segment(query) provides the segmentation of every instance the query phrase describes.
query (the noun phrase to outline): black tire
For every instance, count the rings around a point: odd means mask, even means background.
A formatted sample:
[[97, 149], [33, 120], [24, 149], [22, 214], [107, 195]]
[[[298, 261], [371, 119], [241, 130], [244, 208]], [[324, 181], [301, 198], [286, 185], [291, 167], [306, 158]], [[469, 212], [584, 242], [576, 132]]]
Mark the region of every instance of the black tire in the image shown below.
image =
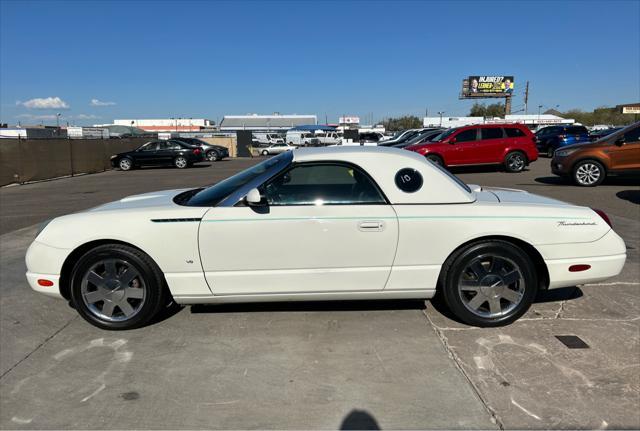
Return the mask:
[[177, 156], [174, 160], [174, 166], [180, 169], [183, 169], [188, 167], [189, 165], [189, 161], [183, 156]]
[[218, 154], [215, 150], [211, 150], [206, 153], [207, 159], [209, 161], [214, 162], [219, 160]]
[[504, 165], [506, 172], [517, 173], [523, 171], [527, 164], [527, 157], [523, 152], [519, 151], [512, 151], [505, 156]]
[[118, 161], [119, 170], [126, 171], [130, 170], [134, 168], [134, 164], [132, 159], [128, 157], [124, 157]]
[[[132, 247], [120, 244], [106, 244], [97, 247], [84, 254], [77, 262], [72, 272], [71, 279], [71, 301], [73, 306], [84, 319], [98, 328], [110, 330], [126, 330], [142, 327], [151, 321], [164, 306], [168, 304], [171, 299], [162, 272], [151, 258], [139, 250]], [[105, 299], [94, 302], [90, 306], [85, 298], [88, 293], [84, 290], [94, 286], [84, 281], [86, 275], [95, 268], [99, 268], [103, 261], [111, 261], [126, 262], [126, 270], [133, 268], [137, 273], [136, 277], [127, 284], [132, 285], [137, 282], [136, 286], [144, 290], [143, 298], [136, 305], [136, 299], [125, 296], [118, 298], [113, 294], [127, 290], [119, 284], [115, 286], [104, 287], [103, 292], [108, 291], [110, 300]], [[124, 300], [132, 304], [136, 314], [126, 318], [124, 310], [115, 302]], [[107, 302], [111, 302], [111, 319], [105, 317], [104, 311]], [[116, 276], [117, 280], [126, 275], [126, 271]], [[105, 271], [104, 280], [114, 280], [107, 276]], [[101, 289], [96, 286], [94, 293]], [[122, 266], [118, 269], [123, 270]]]
[[548, 158], [553, 158], [555, 150], [553, 149], [555, 148], [548, 144], [546, 154]]
[[579, 186], [586, 187], [593, 187], [602, 184], [606, 177], [606, 170], [603, 164], [593, 159], [589, 159], [585, 160], [581, 160], [574, 165], [572, 172], [572, 178], [574, 183]]
[[266, 150], [264, 150], [260, 153], [264, 156], [268, 156], [269, 154], [270, 153]]
[[433, 154], [428, 154], [425, 156], [427, 160], [435, 164], [440, 166], [444, 166], [444, 162], [442, 158], [440, 156]]
[[[481, 327], [493, 327], [507, 325], [521, 317], [529, 308], [536, 296], [538, 289], [537, 275], [534, 264], [526, 253], [516, 246], [509, 242], [500, 240], [488, 240], [472, 243], [453, 253], [444, 264], [441, 273], [439, 286], [442, 290], [444, 301], [453, 314], [463, 322], [470, 325]], [[461, 282], [464, 278], [469, 276], [470, 265], [484, 259], [490, 260], [486, 276], [470, 283], [478, 283], [478, 292], [468, 291]], [[518, 270], [518, 280], [507, 285], [502, 277], [509, 278], [513, 272], [508, 269], [507, 265], [501, 267], [500, 271], [506, 271], [497, 278], [491, 278], [493, 263], [496, 257], [498, 261], [509, 262]], [[471, 311], [473, 299], [478, 295], [480, 300], [496, 295], [502, 314], [495, 314], [490, 308], [489, 298], [480, 303], [475, 312]], [[506, 290], [517, 293], [519, 298], [518, 303], [508, 301], [500, 295]], [[494, 289], [502, 289], [502, 293], [496, 293]]]

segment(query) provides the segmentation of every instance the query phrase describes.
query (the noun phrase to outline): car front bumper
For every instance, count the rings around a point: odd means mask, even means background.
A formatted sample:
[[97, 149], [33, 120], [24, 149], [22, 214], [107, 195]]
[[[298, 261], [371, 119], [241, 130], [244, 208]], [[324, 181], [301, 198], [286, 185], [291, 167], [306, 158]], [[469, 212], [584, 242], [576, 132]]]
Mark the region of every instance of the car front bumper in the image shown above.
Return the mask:
[[[34, 242], [28, 248], [25, 259], [27, 269], [26, 278], [31, 288], [36, 291], [52, 297], [63, 298], [60, 289], [60, 273], [64, 262], [72, 250], [53, 247], [34, 240]], [[42, 286], [37, 280], [47, 280], [53, 283], [51, 286]]]

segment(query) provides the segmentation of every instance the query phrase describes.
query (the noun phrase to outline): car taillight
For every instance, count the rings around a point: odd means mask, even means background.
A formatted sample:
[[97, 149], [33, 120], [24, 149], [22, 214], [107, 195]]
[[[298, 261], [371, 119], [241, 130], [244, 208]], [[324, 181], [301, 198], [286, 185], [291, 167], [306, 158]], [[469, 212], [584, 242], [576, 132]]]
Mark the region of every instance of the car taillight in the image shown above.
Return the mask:
[[609, 217], [607, 215], [604, 211], [598, 209], [592, 208], [591, 209], [599, 215], [611, 228], [613, 227]]
[[201, 150], [197, 148], [193, 150], [193, 154], [195, 155], [199, 155], [201, 154]]

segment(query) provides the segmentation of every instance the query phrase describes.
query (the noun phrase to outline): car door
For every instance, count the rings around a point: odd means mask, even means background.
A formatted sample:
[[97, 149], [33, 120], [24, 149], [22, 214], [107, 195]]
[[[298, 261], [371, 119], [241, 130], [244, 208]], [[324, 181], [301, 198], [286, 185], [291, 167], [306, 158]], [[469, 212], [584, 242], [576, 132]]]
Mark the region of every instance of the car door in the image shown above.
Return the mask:
[[635, 128], [618, 137], [617, 139], [624, 138], [622, 142], [612, 145], [610, 151], [611, 165], [611, 169], [616, 171], [621, 170], [640, 170], [640, 126]]
[[176, 142], [168, 140], [159, 142], [156, 157], [156, 162], [159, 164], [172, 164], [174, 158], [178, 151], [182, 148], [180, 144]]
[[135, 160], [137, 164], [144, 165], [152, 165], [156, 163], [157, 154], [157, 150], [159, 142], [158, 141], [154, 141], [146, 144], [139, 148], [135, 153]]
[[371, 178], [357, 167], [339, 162], [323, 163], [297, 164], [260, 186], [264, 204], [258, 207], [239, 204], [229, 207], [214, 207], [203, 216], [199, 234], [201, 260], [207, 281], [214, 295], [378, 291], [384, 288], [392, 266], [398, 239], [398, 224], [395, 212]]
[[477, 163], [501, 163], [504, 155], [504, 151], [506, 144], [506, 140], [502, 127], [482, 127], [480, 130], [480, 139], [477, 143], [477, 147], [475, 152]]
[[461, 165], [477, 163], [476, 153], [478, 130], [477, 128], [472, 128], [470, 129], [462, 130], [452, 137], [454, 140], [446, 150], [445, 161], [448, 165]]

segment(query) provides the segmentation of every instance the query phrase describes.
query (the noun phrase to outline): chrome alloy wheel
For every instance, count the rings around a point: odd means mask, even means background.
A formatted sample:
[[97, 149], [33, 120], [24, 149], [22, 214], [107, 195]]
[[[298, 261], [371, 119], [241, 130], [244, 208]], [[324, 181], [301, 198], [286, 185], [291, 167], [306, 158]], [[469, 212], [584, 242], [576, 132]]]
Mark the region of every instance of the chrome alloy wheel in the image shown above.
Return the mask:
[[175, 166], [181, 169], [186, 167], [188, 163], [186, 159], [183, 157], [177, 157], [175, 161]]
[[507, 163], [510, 170], [514, 172], [518, 172], [524, 169], [525, 165], [525, 161], [523, 156], [519, 153], [517, 153], [510, 156]]
[[125, 171], [130, 169], [132, 166], [131, 160], [127, 158], [124, 158], [120, 160], [119, 165], [120, 169]]
[[526, 287], [522, 272], [516, 263], [509, 259], [504, 257], [489, 255], [484, 255], [475, 258], [470, 262], [461, 274], [458, 281], [458, 293], [465, 307], [475, 315], [485, 318], [493, 318], [507, 314], [519, 305], [522, 300]]
[[123, 259], [105, 259], [92, 265], [82, 278], [81, 287], [82, 300], [92, 314], [101, 319], [114, 322], [126, 321], [136, 315], [143, 306], [146, 295], [146, 286], [140, 272], [132, 265]]
[[590, 185], [594, 184], [599, 180], [602, 173], [600, 168], [595, 164], [587, 162], [579, 166], [575, 173], [575, 177], [578, 182], [583, 185]]

